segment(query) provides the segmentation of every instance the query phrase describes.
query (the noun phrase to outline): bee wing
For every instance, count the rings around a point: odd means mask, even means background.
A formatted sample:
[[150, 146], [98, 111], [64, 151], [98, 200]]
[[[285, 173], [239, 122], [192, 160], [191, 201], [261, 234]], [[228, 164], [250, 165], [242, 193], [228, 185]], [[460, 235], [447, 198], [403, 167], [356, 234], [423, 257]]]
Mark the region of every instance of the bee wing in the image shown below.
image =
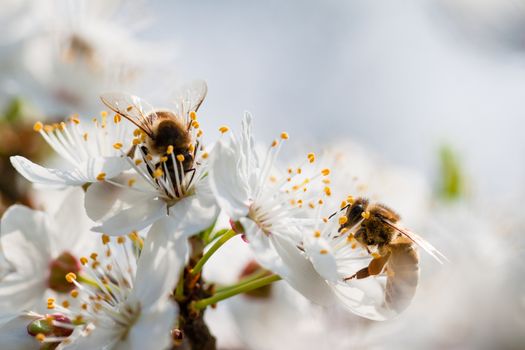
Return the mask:
[[114, 112], [127, 119], [138, 127], [151, 137], [153, 136], [152, 127], [154, 122], [158, 117], [151, 105], [144, 100], [136, 96], [122, 93], [105, 93], [100, 96], [103, 103]]
[[189, 112], [197, 112], [207, 94], [207, 85], [205, 81], [201, 80], [195, 80], [178, 88], [174, 94], [175, 114], [182, 117], [186, 116]]
[[448, 260], [445, 255], [440, 252], [432, 245], [426, 240], [415, 233], [405, 228], [400, 227], [393, 223], [386, 220], [382, 221], [408, 238], [422, 248], [436, 260], [441, 264]]

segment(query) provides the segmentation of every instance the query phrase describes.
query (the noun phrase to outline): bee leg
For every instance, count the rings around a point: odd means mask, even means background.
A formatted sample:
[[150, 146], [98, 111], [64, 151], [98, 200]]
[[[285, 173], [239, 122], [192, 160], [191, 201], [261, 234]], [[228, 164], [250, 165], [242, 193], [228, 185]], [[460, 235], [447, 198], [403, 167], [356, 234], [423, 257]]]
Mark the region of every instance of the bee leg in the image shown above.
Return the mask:
[[373, 259], [368, 266], [358, 271], [353, 275], [343, 279], [346, 281], [354, 278], [358, 279], [362, 279], [371, 276], [380, 274], [383, 270], [390, 257], [390, 253]]
[[196, 172], [196, 169], [195, 168], [191, 168], [191, 169], [186, 170], [186, 173], [192, 172], [191, 179], [190, 177], [189, 183], [192, 183], [193, 180]]

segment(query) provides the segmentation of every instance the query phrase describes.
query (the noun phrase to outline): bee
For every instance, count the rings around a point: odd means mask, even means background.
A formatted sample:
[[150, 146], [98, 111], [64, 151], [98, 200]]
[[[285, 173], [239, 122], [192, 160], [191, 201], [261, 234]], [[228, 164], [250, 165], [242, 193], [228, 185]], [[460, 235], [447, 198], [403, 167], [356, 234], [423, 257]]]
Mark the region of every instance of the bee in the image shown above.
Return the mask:
[[[194, 122], [191, 117], [193, 112], [197, 112], [207, 93], [207, 87], [205, 81], [195, 81], [181, 88], [175, 99], [175, 106], [174, 110], [160, 109], [155, 109], [147, 102], [136, 96], [120, 93], [108, 93], [101, 95], [102, 102], [116, 114], [127, 119], [136, 126], [146, 135], [144, 144], [140, 147], [144, 154], [159, 158], [164, 157], [172, 153], [183, 157], [182, 164], [183, 171], [179, 175], [179, 182], [187, 172], [193, 171], [195, 157], [199, 142], [192, 133]], [[171, 162], [167, 163], [171, 176], [175, 173]], [[133, 157], [135, 150], [135, 145], [128, 151], [128, 156]], [[160, 163], [156, 163], [155, 168], [159, 167]], [[148, 168], [150, 172], [154, 170]]]
[[[354, 237], [373, 257], [368, 266], [358, 271], [353, 275], [344, 280], [368, 278], [370, 276], [383, 275], [387, 276], [385, 292], [385, 306], [399, 313], [409, 305], [415, 293], [419, 278], [419, 256], [416, 245], [420, 246], [441, 264], [447, 258], [425, 240], [414, 233], [397, 225], [400, 217], [396, 212], [384, 205], [379, 203], [370, 204], [368, 199], [360, 197], [344, 208], [346, 220], [339, 226], [339, 232], [354, 229]], [[371, 249], [377, 250], [372, 254]]]

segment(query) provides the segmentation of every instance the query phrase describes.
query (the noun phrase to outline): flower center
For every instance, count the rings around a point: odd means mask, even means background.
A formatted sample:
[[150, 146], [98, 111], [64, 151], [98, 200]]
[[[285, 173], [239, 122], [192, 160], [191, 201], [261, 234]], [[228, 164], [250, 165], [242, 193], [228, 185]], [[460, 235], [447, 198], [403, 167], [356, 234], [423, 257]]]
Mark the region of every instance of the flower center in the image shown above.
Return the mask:
[[48, 280], [48, 287], [53, 290], [60, 293], [65, 293], [69, 292], [74, 289], [73, 285], [67, 282], [65, 276], [70, 272], [79, 273], [81, 266], [77, 258], [68, 252], [64, 252], [53, 260], [51, 262], [49, 266], [49, 270], [50, 272]]
[[252, 204], [249, 209], [248, 217], [253, 220], [266, 236], [272, 235], [271, 234], [271, 229], [272, 225], [269, 221], [269, 215], [263, 211], [261, 207], [256, 206]]

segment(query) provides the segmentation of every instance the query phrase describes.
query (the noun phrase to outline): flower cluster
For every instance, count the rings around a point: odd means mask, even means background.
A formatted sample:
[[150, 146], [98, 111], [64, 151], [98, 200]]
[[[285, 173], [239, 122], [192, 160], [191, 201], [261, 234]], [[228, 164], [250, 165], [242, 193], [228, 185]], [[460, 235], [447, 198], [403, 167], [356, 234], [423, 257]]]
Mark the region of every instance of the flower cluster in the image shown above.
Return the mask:
[[[206, 93], [206, 85], [201, 81], [182, 88], [173, 110], [155, 110], [138, 97], [119, 94], [103, 95], [103, 101], [115, 114], [104, 112], [91, 123], [74, 116], [62, 123], [51, 125], [35, 124], [35, 128], [63, 161], [62, 168], [46, 168], [20, 156], [12, 157], [11, 163], [26, 179], [40, 186], [65, 189], [69, 193], [56, 213], [47, 213], [20, 206], [11, 206], [2, 219], [0, 242], [3, 249], [0, 261], [0, 346], [10, 348], [13, 343], [48, 349], [160, 349], [205, 343], [212, 347], [216, 344], [204, 323], [203, 313], [207, 307], [238, 294], [254, 291], [282, 279], [312, 302], [324, 306], [339, 305], [357, 315], [374, 320], [385, 320], [401, 312], [413, 298], [419, 271], [413, 237], [396, 226], [398, 216], [383, 205], [368, 205], [368, 200], [337, 193], [343, 199], [342, 205], [330, 187], [331, 170], [319, 164], [314, 153], [307, 153], [301, 163], [281, 172], [276, 162], [280, 149], [290, 136], [285, 131], [261, 153], [253, 137], [253, 119], [248, 113], [243, 116], [240, 135], [235, 135], [225, 126], [220, 128], [221, 138], [211, 147], [205, 147], [197, 111]], [[237, 285], [221, 286], [204, 279], [202, 271], [211, 256], [237, 234], [250, 246], [256, 262]], [[229, 220], [230, 228], [220, 228], [220, 214]]]

